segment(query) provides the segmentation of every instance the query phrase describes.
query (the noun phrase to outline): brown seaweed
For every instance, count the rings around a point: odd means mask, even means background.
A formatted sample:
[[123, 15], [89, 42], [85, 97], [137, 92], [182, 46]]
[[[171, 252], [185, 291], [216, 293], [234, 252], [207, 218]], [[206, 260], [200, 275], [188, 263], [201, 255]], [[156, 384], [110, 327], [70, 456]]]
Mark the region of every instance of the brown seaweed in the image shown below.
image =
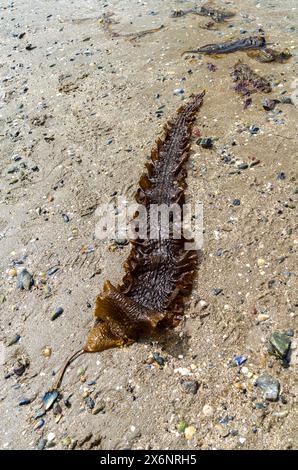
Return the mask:
[[206, 4], [200, 7], [195, 7], [190, 9], [184, 10], [174, 10], [171, 14], [170, 16], [176, 18], [184, 16], [189, 14], [193, 14], [201, 16], [210, 17], [214, 22], [221, 23], [230, 18], [236, 15], [235, 14], [234, 12], [230, 12], [226, 10], [222, 10], [213, 8], [210, 4]]
[[195, 50], [188, 50], [183, 52], [183, 54], [188, 53], [201, 53], [209, 55], [216, 54], [225, 54], [243, 50], [243, 51], [257, 49], [263, 49], [266, 45], [266, 40], [264, 36], [249, 36], [249, 37], [233, 40], [226, 41], [222, 43], [214, 44], [208, 44], [201, 47]]
[[[63, 368], [55, 388], [59, 388], [64, 372], [71, 361], [85, 352], [97, 352], [112, 348], [131, 344], [141, 338], [150, 337], [161, 332], [165, 329], [172, 328], [179, 324], [183, 315], [183, 298], [191, 290], [198, 261], [198, 252], [194, 250], [186, 251], [184, 247], [185, 239], [170, 237], [164, 240], [160, 235], [161, 227], [158, 223], [158, 237], [154, 239], [138, 239], [131, 242], [133, 246], [129, 256], [124, 265], [125, 275], [121, 284], [115, 287], [108, 281], [104, 284], [103, 291], [96, 299], [95, 316], [95, 323], [89, 334], [85, 348], [73, 354]], [[194, 96], [186, 106], [178, 109], [177, 116], [166, 124], [164, 138], [157, 140], [156, 145], [151, 154], [151, 161], [146, 164], [147, 173], [142, 175], [135, 198], [138, 204], [142, 204], [148, 209], [151, 204], [179, 204], [181, 208], [185, 200], [186, 176], [185, 164], [190, 152], [190, 142], [195, 115], [202, 104], [204, 92]]]
[[265, 48], [255, 52], [255, 51], [252, 53], [250, 52], [247, 54], [260, 62], [265, 63], [276, 62], [280, 63], [284, 63], [289, 60], [292, 56], [292, 55], [287, 49], [283, 51], [275, 50], [271, 48]]

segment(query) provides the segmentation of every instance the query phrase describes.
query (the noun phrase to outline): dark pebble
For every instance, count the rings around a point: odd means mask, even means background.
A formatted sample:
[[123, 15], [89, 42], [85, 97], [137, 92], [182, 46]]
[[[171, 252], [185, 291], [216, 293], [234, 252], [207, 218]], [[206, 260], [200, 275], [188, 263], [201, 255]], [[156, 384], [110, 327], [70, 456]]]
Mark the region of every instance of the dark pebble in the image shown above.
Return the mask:
[[232, 203], [234, 206], [240, 206], [241, 202], [240, 199], [234, 199]]
[[24, 398], [23, 400], [22, 398], [19, 402], [19, 406], [23, 406], [27, 405], [31, 403], [31, 399]]
[[85, 401], [85, 403], [89, 409], [93, 409], [95, 406], [95, 401], [89, 396], [90, 397], [86, 397], [84, 401]]
[[283, 172], [281, 172], [277, 175], [277, 179], [280, 180], [285, 180], [286, 178], [286, 174]]
[[215, 296], [217, 296], [223, 292], [224, 291], [220, 288], [216, 288], [212, 289], [212, 294]]
[[288, 329], [290, 330], [287, 330], [285, 334], [288, 336], [293, 337], [294, 335], [294, 330], [292, 329]]
[[247, 169], [249, 165], [246, 163], [242, 163], [238, 165], [238, 168], [241, 170]]
[[65, 223], [68, 223], [69, 221], [70, 220], [68, 215], [66, 214], [62, 214], [63, 219]]
[[213, 146], [213, 139], [209, 137], [207, 138], [202, 138], [198, 139], [197, 144], [201, 146], [203, 148], [207, 149], [211, 149]]
[[152, 354], [153, 358], [155, 361], [156, 362], [161, 366], [163, 366], [165, 362], [164, 358], [157, 352], [153, 352]]

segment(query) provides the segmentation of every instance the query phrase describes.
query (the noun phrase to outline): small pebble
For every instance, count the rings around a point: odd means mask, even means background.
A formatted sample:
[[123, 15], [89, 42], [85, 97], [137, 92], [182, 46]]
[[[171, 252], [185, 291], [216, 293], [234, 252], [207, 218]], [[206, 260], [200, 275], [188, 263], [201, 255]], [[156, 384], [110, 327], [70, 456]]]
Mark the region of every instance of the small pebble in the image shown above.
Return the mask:
[[279, 396], [280, 386], [280, 385], [279, 381], [270, 375], [266, 373], [257, 378], [256, 385], [256, 386], [260, 388], [264, 393], [264, 398], [268, 400], [269, 401], [277, 401]]
[[235, 199], [232, 201], [232, 205], [235, 206], [240, 206], [241, 202], [240, 199]]
[[182, 382], [182, 386], [187, 393], [190, 393], [194, 395], [197, 393], [199, 386], [199, 385], [198, 381], [194, 380], [195, 381], [190, 380], [192, 381], [184, 381]]
[[52, 349], [49, 347], [47, 346], [43, 348], [42, 351], [42, 355], [45, 357], [50, 357], [52, 353]]
[[19, 274], [17, 280], [17, 289], [24, 290], [30, 290], [30, 289], [34, 284], [33, 276], [29, 273], [27, 269], [23, 269]]
[[202, 410], [203, 414], [208, 417], [212, 417], [214, 414], [214, 408], [211, 406], [207, 404], [205, 405], [204, 406]]
[[196, 432], [196, 428], [193, 426], [189, 426], [187, 427], [186, 427], [184, 432], [185, 436], [186, 439], [189, 440], [193, 439], [194, 436]]
[[42, 438], [38, 441], [37, 446], [37, 450], [42, 450], [46, 447], [47, 443], [47, 439], [43, 438]]
[[154, 361], [158, 363], [161, 367], [162, 366], [165, 364], [165, 361], [163, 357], [157, 352], [153, 352], [152, 354]]
[[27, 405], [31, 403], [31, 399], [25, 398], [23, 400], [22, 398], [19, 402], [19, 406], [23, 406]]
[[53, 442], [54, 441], [56, 436], [55, 435], [53, 432], [50, 432], [47, 437], [47, 441], [49, 442]]
[[223, 292], [223, 289], [219, 288], [216, 288], [212, 289], [212, 294], [215, 296], [217, 296]]
[[93, 410], [95, 406], [95, 401], [89, 396], [84, 399], [86, 405], [89, 409]]

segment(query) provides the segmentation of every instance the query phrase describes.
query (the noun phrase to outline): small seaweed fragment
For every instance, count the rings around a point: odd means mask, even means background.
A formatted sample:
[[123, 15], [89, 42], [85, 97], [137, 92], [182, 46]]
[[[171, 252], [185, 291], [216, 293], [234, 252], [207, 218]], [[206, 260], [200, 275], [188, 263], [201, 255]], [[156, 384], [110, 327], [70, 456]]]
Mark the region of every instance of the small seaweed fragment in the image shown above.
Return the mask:
[[216, 54], [225, 54], [243, 50], [244, 51], [252, 49], [263, 49], [266, 45], [266, 41], [265, 37], [260, 35], [261, 36], [251, 36], [246, 38], [226, 41], [222, 43], [214, 44], [208, 44], [199, 48], [195, 50], [190, 50], [184, 51], [182, 55], [186, 53], [201, 53], [209, 55]]
[[248, 65], [240, 62], [236, 63], [231, 74], [232, 78], [235, 83], [234, 90], [238, 93], [245, 97], [244, 104], [245, 109], [252, 103], [250, 96], [252, 93], [259, 92], [269, 93], [271, 90], [271, 85], [268, 79], [259, 75], [252, 70]]
[[236, 63], [231, 74], [233, 81], [245, 88], [247, 91], [251, 93], [259, 91], [267, 93], [271, 91], [271, 85], [268, 79], [259, 75], [251, 69], [248, 65], [243, 63], [239, 61], [240, 62]]
[[[66, 369], [74, 359], [87, 352], [98, 352], [111, 348], [132, 344], [141, 338], [152, 337], [165, 329], [177, 326], [183, 317], [183, 298], [191, 290], [198, 263], [198, 252], [194, 250], [185, 250], [185, 237], [178, 239], [171, 235], [165, 240], [162, 236], [162, 225], [157, 223], [158, 237], [132, 240], [132, 250], [124, 265], [125, 275], [121, 284], [115, 287], [108, 280], [104, 285], [102, 294], [97, 297], [95, 311], [95, 323], [89, 334], [86, 345], [71, 356], [62, 369], [54, 390], [59, 388]], [[176, 117], [165, 125], [165, 135], [163, 140], [158, 139], [151, 155], [151, 161], [146, 164], [147, 173], [142, 174], [135, 197], [138, 204], [144, 206], [148, 210], [151, 204], [165, 205], [178, 204], [181, 208], [185, 200], [186, 176], [185, 162], [189, 157], [193, 123], [197, 112], [203, 103], [204, 92], [194, 96], [186, 106], [178, 109]], [[148, 229], [150, 234], [151, 220]]]
[[170, 16], [176, 18], [184, 16], [188, 14], [193, 14], [201, 16], [206, 16], [211, 18], [215, 22], [220, 23], [225, 21], [225, 20], [235, 16], [235, 12], [230, 12], [226, 10], [216, 9], [207, 3], [199, 7], [195, 7], [190, 9], [184, 10], [174, 10]]

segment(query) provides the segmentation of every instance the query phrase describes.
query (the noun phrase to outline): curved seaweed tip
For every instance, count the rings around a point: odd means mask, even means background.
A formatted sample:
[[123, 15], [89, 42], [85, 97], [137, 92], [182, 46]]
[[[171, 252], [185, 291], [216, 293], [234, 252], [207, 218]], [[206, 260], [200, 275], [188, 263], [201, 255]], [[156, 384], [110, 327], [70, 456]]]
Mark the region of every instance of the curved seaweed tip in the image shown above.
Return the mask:
[[[84, 353], [97, 352], [116, 347], [121, 347], [134, 343], [139, 339], [156, 335], [166, 328], [172, 328], [178, 325], [182, 318], [184, 296], [190, 293], [198, 264], [198, 252], [194, 250], [184, 250], [185, 238], [176, 239], [170, 236], [164, 240], [160, 235], [161, 225], [157, 222], [158, 238], [139, 239], [131, 241], [132, 249], [124, 265], [125, 273], [121, 284], [116, 287], [106, 280], [101, 294], [97, 296], [95, 310], [95, 323], [88, 336], [86, 345], [71, 356], [62, 369], [56, 384], [56, 390], [60, 387], [64, 373], [71, 362]], [[177, 204], [181, 207], [185, 200], [186, 174], [185, 163], [189, 156], [192, 126], [197, 112], [202, 105], [205, 91], [192, 97], [188, 104], [178, 109], [175, 117], [164, 125], [164, 138], [156, 140], [156, 146], [151, 153], [151, 161], [146, 164], [147, 173], [141, 176], [135, 198], [137, 202], [148, 208], [152, 204]], [[147, 229], [149, 234], [151, 221]]]
[[[175, 327], [181, 319], [183, 312], [183, 296], [188, 293], [191, 289], [197, 265], [197, 252], [184, 250], [184, 239], [176, 239], [170, 238], [166, 240], [137, 240], [132, 242], [132, 250], [125, 264], [125, 275], [120, 285], [116, 288], [109, 282], [105, 283], [103, 293], [97, 297], [95, 312], [96, 322], [90, 333], [84, 351], [89, 352], [98, 352], [109, 348], [127, 345], [136, 341], [141, 337], [151, 336], [154, 332], [165, 327]], [[157, 139], [156, 145], [151, 154], [151, 162], [146, 164], [147, 172], [141, 176], [135, 198], [139, 204], [144, 204], [147, 208], [151, 203], [165, 204], [177, 203], [181, 206], [184, 202], [186, 172], [184, 165], [189, 156], [190, 150], [191, 129], [196, 113], [202, 104], [205, 91], [194, 96], [187, 105], [178, 109], [176, 117], [164, 126], [165, 132], [163, 139]]]

